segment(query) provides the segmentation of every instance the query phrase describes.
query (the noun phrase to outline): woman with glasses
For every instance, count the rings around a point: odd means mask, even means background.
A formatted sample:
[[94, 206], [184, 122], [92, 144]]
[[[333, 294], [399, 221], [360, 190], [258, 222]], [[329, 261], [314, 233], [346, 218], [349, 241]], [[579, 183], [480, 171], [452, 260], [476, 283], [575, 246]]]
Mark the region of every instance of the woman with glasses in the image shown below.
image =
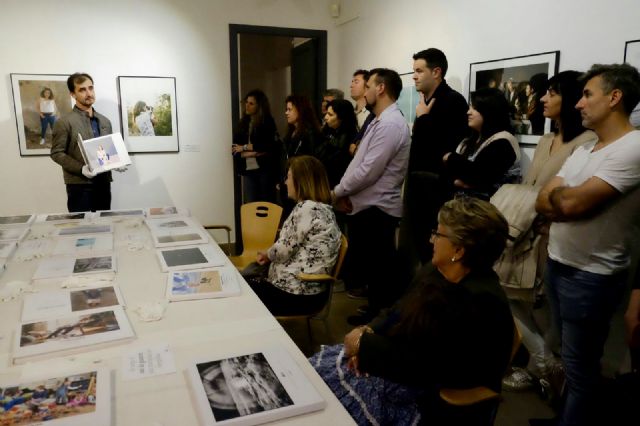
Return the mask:
[[421, 420], [429, 424], [444, 424], [436, 407], [439, 403], [438, 389], [442, 387], [463, 388], [485, 386], [499, 392], [502, 378], [509, 361], [514, 331], [512, 319], [507, 300], [492, 266], [504, 249], [509, 230], [506, 220], [491, 203], [470, 197], [462, 197], [446, 202], [438, 214], [438, 227], [432, 232], [433, 260], [419, 272], [405, 296], [390, 309], [382, 313], [368, 325], [356, 328], [345, 336], [344, 345], [323, 348], [310, 361], [358, 424], [416, 424]]

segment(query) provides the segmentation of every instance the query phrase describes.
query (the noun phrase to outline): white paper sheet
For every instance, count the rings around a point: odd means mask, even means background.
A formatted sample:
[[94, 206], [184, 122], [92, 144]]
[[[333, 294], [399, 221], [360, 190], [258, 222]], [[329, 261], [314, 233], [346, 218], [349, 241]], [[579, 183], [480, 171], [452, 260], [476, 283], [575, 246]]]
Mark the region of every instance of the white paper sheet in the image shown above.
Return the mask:
[[167, 343], [162, 343], [151, 346], [139, 348], [126, 354], [122, 360], [122, 379], [126, 381], [140, 379], [159, 375], [175, 373], [176, 371], [174, 356]]

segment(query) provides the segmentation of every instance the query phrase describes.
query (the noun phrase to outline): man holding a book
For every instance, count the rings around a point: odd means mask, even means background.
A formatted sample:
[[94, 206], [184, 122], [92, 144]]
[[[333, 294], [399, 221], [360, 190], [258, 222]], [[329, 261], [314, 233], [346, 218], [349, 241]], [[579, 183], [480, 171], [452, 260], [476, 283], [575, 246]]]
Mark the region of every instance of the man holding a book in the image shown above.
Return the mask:
[[111, 198], [110, 184], [112, 180], [111, 172], [107, 172], [97, 175], [89, 169], [84, 160], [78, 144], [78, 134], [84, 139], [89, 139], [113, 133], [110, 120], [94, 110], [95, 95], [92, 77], [85, 73], [75, 73], [68, 78], [67, 83], [71, 96], [75, 99], [75, 106], [71, 112], [57, 121], [54, 127], [51, 154], [51, 158], [62, 167], [64, 180], [68, 197], [67, 204], [69, 212], [75, 212], [105, 210], [110, 210]]

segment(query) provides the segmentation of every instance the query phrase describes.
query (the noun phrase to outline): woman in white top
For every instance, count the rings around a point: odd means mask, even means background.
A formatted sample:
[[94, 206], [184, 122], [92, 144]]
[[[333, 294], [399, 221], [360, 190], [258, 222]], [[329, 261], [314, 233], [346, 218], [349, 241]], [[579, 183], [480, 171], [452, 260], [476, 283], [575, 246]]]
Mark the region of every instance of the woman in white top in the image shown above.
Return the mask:
[[330, 202], [330, 192], [328, 180], [324, 167], [320, 161], [310, 156], [298, 156], [290, 160], [286, 184], [289, 197], [298, 203], [284, 223], [278, 239], [265, 253], [258, 253], [256, 262], [242, 272], [249, 284], [273, 315], [292, 315], [309, 313], [319, 308], [325, 303], [328, 293], [323, 283], [311, 282], [303, 282], [297, 278], [299, 273], [320, 274], [330, 274], [337, 259], [340, 246], [341, 235]]
[[139, 130], [141, 136], [155, 136], [155, 132], [154, 125], [156, 122], [152, 109], [143, 101], [139, 101], [135, 104], [133, 112], [135, 123]]
[[52, 90], [45, 86], [40, 93], [40, 97], [36, 104], [36, 109], [39, 113], [41, 125], [41, 136], [40, 145], [44, 145], [47, 128], [51, 127], [52, 132], [56, 119], [57, 113], [57, 109]]

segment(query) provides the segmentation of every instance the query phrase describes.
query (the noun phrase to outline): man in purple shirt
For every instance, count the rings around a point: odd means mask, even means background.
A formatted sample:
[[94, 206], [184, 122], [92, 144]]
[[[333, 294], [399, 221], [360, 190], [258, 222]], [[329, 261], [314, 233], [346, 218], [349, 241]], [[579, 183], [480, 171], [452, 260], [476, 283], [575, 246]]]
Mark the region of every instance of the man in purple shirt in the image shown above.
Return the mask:
[[401, 188], [407, 171], [410, 143], [410, 134], [408, 126], [396, 103], [402, 87], [399, 75], [393, 70], [378, 68], [371, 71], [365, 90], [366, 104], [375, 117], [368, 127], [356, 153], [340, 182], [334, 189], [335, 205], [337, 209], [348, 213], [350, 271], [362, 285], [369, 286], [369, 308], [365, 314], [348, 318], [352, 325], [366, 324], [382, 308], [391, 305], [401, 294], [404, 289], [398, 286], [393, 278], [396, 262], [395, 233], [398, 222], [402, 215]]

